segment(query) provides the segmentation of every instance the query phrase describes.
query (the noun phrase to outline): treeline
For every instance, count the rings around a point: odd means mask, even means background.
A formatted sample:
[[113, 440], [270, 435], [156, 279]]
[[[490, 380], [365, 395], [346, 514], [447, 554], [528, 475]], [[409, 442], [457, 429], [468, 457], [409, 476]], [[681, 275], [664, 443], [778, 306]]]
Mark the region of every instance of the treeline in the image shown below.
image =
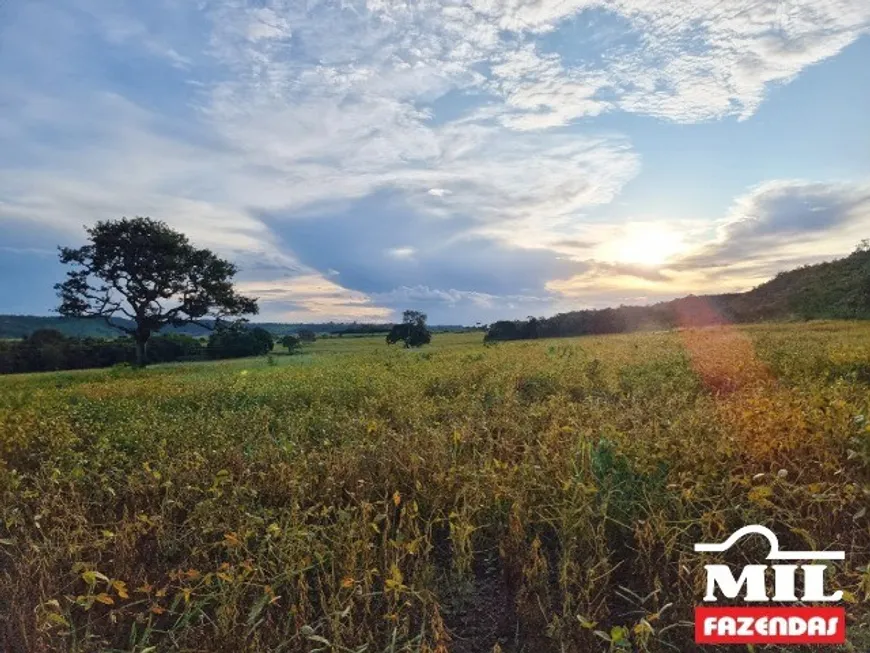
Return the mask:
[[[69, 337], [56, 330], [41, 329], [20, 340], [0, 340], [0, 374], [52, 371], [110, 367], [121, 364], [134, 364], [136, 360], [136, 347], [132, 338], [85, 338]], [[180, 334], [157, 335], [150, 339], [146, 348], [147, 364], [233, 358], [262, 355], [272, 350], [275, 344], [272, 335], [262, 328], [247, 328], [242, 324], [215, 329], [207, 340]]]
[[629, 332], [641, 330], [654, 330], [669, 329], [681, 326], [705, 326], [724, 323], [728, 321], [716, 304], [707, 297], [690, 296], [682, 299], [650, 306], [622, 306], [617, 308], [591, 309], [558, 314], [549, 318], [531, 317], [527, 320], [499, 321], [490, 325], [485, 336], [485, 342], [505, 340], [515, 340]]
[[335, 333], [340, 336], [349, 335], [374, 335], [383, 334], [389, 332], [393, 325], [388, 323], [381, 324], [377, 323], [354, 323], [347, 327], [334, 332]]
[[582, 310], [559, 314], [549, 318], [531, 317], [527, 320], [499, 321], [490, 325], [485, 336], [485, 342], [628, 332], [634, 331], [709, 326], [726, 323], [745, 323], [763, 321], [825, 319], [870, 319], [870, 244], [864, 242], [850, 256], [830, 262], [807, 266], [779, 274], [773, 279], [748, 292], [701, 296], [690, 296], [649, 306], [623, 306], [616, 308]]
[[[49, 316], [15, 315], [0, 315], [0, 339], [23, 338], [39, 330], [50, 329], [58, 331], [67, 337], [88, 338], [114, 338], [118, 336], [119, 331], [103, 321], [84, 318]], [[391, 330], [393, 323], [350, 323], [334, 322], [312, 323], [290, 323], [256, 322], [248, 325], [253, 328], [262, 328], [277, 338], [286, 335], [295, 335], [305, 342], [310, 338], [309, 334], [358, 335], [383, 335]], [[197, 338], [208, 338], [215, 326], [213, 320], [200, 320], [201, 324], [187, 324], [174, 327], [169, 325], [160, 331], [158, 335], [185, 335]], [[433, 331], [464, 331], [470, 328], [459, 325], [438, 325], [431, 327]], [[112, 317], [111, 323], [129, 328], [135, 326], [131, 320]]]
[[[131, 338], [116, 338], [112, 339], [68, 337], [56, 330], [42, 329], [21, 340], [0, 340], [0, 373], [19, 373], [109, 367], [124, 363], [133, 364], [136, 358], [135, 343]], [[200, 341], [189, 336], [174, 335], [154, 336], [149, 343], [146, 352], [149, 363], [158, 363], [199, 359], [203, 357], [203, 347]]]

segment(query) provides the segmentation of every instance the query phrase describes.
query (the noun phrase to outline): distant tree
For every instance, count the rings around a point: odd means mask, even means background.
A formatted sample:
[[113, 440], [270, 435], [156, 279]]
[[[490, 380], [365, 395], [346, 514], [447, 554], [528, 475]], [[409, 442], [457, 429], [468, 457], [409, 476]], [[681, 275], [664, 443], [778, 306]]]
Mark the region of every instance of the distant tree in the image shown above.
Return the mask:
[[63, 333], [55, 329], [37, 329], [26, 338], [26, 340], [30, 345], [40, 347], [48, 345], [58, 345], [64, 343], [67, 338]]
[[275, 343], [274, 338], [269, 331], [261, 327], [254, 327], [250, 332], [257, 342], [258, 344], [257, 350], [263, 354], [270, 352], [273, 348]]
[[394, 325], [386, 337], [387, 344], [393, 344], [400, 341], [404, 341], [405, 347], [418, 347], [431, 342], [431, 334], [427, 325], [427, 315], [421, 312], [412, 310], [406, 310], [403, 314], [403, 319], [402, 323]]
[[[184, 235], [171, 229], [164, 223], [145, 217], [97, 222], [94, 227], [86, 229], [90, 243], [80, 248], [60, 247], [60, 261], [76, 268], [67, 272], [67, 280], [55, 286], [61, 301], [58, 311], [64, 316], [101, 318], [111, 326], [130, 335], [135, 341], [137, 366], [146, 365], [146, 346], [152, 335], [164, 327], [196, 323], [207, 328], [213, 328], [199, 320], [210, 318], [219, 321], [228, 317], [258, 313], [257, 300], [237, 294], [231, 282], [238, 269], [235, 265], [218, 257], [208, 249], [195, 249]], [[111, 320], [112, 316], [123, 316], [136, 323], [132, 328]]]
[[147, 360], [148, 364], [155, 363], [171, 362], [182, 360], [196, 360], [202, 358], [203, 348], [199, 339], [183, 334], [163, 334], [152, 337], [149, 341], [147, 349]]
[[283, 336], [279, 342], [282, 346], [286, 347], [290, 354], [296, 353], [301, 347], [301, 343], [299, 338], [293, 335], [288, 334], [288, 335]]
[[232, 323], [221, 323], [210, 336], [205, 350], [209, 358], [220, 359], [264, 355], [270, 351], [273, 345], [271, 333], [259, 327], [251, 329], [241, 321]]
[[313, 330], [309, 329], [302, 329], [297, 332], [297, 337], [303, 342], [307, 342], [311, 343], [316, 341], [316, 334]]
[[543, 319], [539, 320], [533, 316], [528, 316], [527, 320], [524, 325], [523, 336], [524, 339], [535, 339], [539, 337], [539, 332]]
[[485, 343], [496, 341], [522, 339], [521, 326], [522, 323], [515, 321], [501, 320], [493, 323], [488, 327], [484, 338]]
[[60, 331], [53, 329], [38, 329], [23, 340], [19, 349], [19, 359], [18, 364], [24, 369], [37, 371], [58, 370], [65, 368], [67, 339]]

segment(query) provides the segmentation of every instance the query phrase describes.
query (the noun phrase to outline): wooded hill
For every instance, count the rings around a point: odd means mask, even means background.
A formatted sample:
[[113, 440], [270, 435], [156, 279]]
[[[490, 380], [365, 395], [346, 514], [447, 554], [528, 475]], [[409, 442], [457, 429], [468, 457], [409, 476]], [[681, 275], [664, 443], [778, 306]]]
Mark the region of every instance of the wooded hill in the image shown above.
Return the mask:
[[548, 318], [496, 322], [489, 327], [486, 337], [488, 341], [572, 336], [588, 334], [618, 333], [646, 329], [666, 329], [691, 326], [705, 326], [726, 323], [821, 319], [870, 319], [870, 250], [862, 247], [847, 257], [781, 273], [769, 281], [747, 292], [699, 296], [689, 296], [648, 306], [622, 306], [618, 308], [595, 309], [567, 312]]

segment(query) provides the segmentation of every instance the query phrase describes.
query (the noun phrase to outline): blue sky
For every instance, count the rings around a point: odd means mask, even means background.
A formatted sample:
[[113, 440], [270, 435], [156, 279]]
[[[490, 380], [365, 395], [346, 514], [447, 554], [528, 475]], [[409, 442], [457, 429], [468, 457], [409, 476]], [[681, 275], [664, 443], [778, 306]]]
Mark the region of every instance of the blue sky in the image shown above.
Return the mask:
[[58, 0], [54, 2], [6, 0], [0, 11], [0, 312], [49, 314], [56, 302], [51, 285], [64, 275], [54, 248], [82, 243], [83, 227], [101, 219], [140, 215], [161, 219], [240, 264], [241, 289], [260, 298], [263, 320], [392, 320], [406, 308], [424, 309], [435, 323], [466, 323], [626, 303], [646, 303], [686, 294], [749, 289], [781, 270], [846, 254], [870, 231], [870, 4], [863, 0], [437, 0]]

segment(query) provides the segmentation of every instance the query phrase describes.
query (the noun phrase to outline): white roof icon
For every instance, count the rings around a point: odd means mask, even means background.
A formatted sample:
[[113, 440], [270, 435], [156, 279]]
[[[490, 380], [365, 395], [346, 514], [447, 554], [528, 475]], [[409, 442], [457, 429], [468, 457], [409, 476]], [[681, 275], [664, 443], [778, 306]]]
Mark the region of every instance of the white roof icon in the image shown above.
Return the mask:
[[778, 539], [775, 533], [766, 527], [759, 525], [749, 525], [741, 528], [736, 531], [722, 543], [703, 543], [695, 544], [694, 548], [695, 552], [722, 552], [726, 551], [736, 544], [743, 537], [752, 534], [761, 535], [767, 539], [770, 545], [770, 551], [766, 559], [771, 560], [810, 560], [814, 559], [829, 560], [841, 560], [845, 558], [845, 551], [780, 551]]

